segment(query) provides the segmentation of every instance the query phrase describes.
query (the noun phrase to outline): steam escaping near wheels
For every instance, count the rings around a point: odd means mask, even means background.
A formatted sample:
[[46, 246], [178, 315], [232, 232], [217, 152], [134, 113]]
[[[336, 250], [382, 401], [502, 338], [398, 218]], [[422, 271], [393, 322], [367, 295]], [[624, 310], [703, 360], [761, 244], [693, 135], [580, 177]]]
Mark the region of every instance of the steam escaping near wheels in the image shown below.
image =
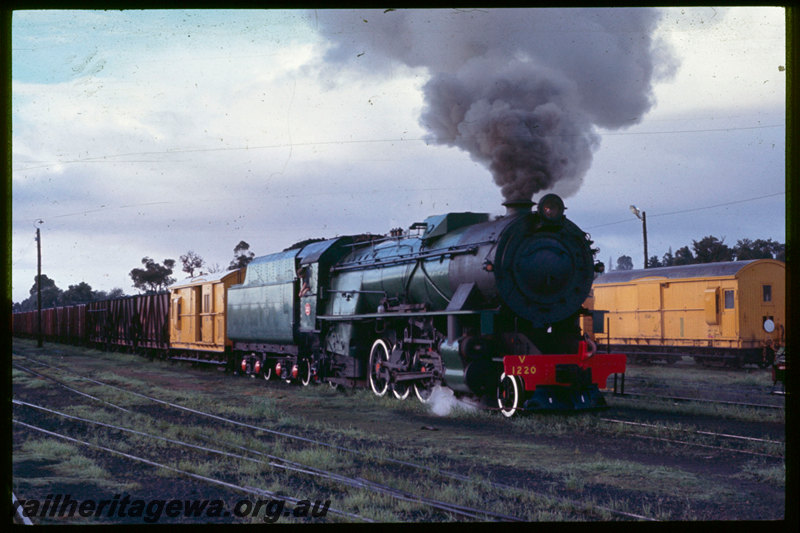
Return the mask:
[[457, 398], [452, 390], [448, 387], [437, 385], [432, 388], [429, 399], [426, 403], [430, 408], [432, 413], [438, 416], [449, 416], [454, 409], [460, 409], [466, 411], [473, 411], [478, 409], [478, 404], [466, 398]]

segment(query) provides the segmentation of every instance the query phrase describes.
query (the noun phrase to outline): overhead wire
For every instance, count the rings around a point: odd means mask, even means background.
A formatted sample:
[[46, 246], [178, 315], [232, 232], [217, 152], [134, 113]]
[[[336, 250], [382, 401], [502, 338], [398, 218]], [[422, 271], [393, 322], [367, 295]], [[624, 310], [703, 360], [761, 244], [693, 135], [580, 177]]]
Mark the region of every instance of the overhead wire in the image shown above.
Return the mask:
[[[118, 158], [137, 156], [144, 156], [235, 151], [289, 148], [312, 146], [355, 144], [388, 143], [430, 141], [424, 137], [401, 137], [399, 138], [338, 140], [322, 141], [294, 142], [261, 145], [254, 145], [219, 147], [172, 149], [157, 151], [146, 151], [103, 155], [71, 160], [60, 160], [49, 162], [39, 162], [39, 165], [14, 169], [15, 173], [43, 168], [55, 165], [85, 163], [140, 163], [144, 161], [119, 161]], [[785, 123], [765, 125], [711, 128], [701, 129], [630, 132], [616, 132], [604, 131], [597, 134], [602, 136], [653, 135], [664, 134], [721, 132], [785, 127]], [[145, 161], [151, 163], [160, 161]]]
[[[739, 200], [732, 201], [713, 205], [680, 210], [663, 213], [659, 213], [648, 215], [648, 218], [653, 218], [674, 215], [727, 206], [768, 198], [783, 195], [785, 195], [785, 191], [782, 191], [765, 195]], [[589, 226], [586, 226], [585, 229], [591, 229], [613, 225], [631, 222], [635, 220], [634, 218], [627, 218], [622, 220]]]

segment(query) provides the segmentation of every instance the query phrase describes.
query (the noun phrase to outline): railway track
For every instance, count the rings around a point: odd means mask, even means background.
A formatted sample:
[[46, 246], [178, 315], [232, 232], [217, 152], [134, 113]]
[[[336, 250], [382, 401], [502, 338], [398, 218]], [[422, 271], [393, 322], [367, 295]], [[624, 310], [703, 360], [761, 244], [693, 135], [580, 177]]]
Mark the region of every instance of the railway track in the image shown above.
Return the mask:
[[715, 404], [757, 409], [783, 409], [785, 405], [785, 395], [774, 394], [776, 387], [769, 371], [757, 370], [752, 372], [720, 371], [703, 372], [700, 376], [667, 368], [640, 368], [632, 367], [626, 374], [621, 390], [614, 390], [624, 396], [630, 396], [644, 399], [655, 398], [681, 402], [690, 401], [701, 403]]
[[[105, 452], [161, 469], [166, 470], [207, 483], [214, 484], [250, 496], [280, 499], [296, 505], [303, 500], [284, 495], [280, 495], [274, 492], [254, 487], [246, 487], [208, 476], [202, 476], [192, 472], [174, 467], [121, 451], [75, 438], [20, 421], [12, 418], [12, 423], [43, 434], [77, 444]], [[373, 522], [373, 520], [356, 514], [343, 511], [333, 508], [328, 508], [327, 512], [367, 522]]]
[[[186, 442], [99, 421], [71, 415], [19, 400], [12, 400], [13, 404], [39, 410], [67, 419], [116, 430], [170, 443], [184, 448], [240, 460], [247, 461], [305, 476], [330, 480], [337, 483], [378, 493], [403, 501], [415, 503], [445, 512], [451, 515], [477, 520], [522, 521], [522, 519], [505, 514], [466, 506], [462, 506], [416, 495], [365, 479], [359, 479], [345, 476], [270, 454], [266, 454], [254, 449], [238, 447], [243, 451], [253, 455], [265, 456], [267, 460], [254, 459], [248, 456]], [[251, 494], [261, 497], [277, 498], [279, 494], [261, 489], [255, 490], [224, 482], [220, 480], [197, 475], [104, 447], [98, 446], [30, 425], [15, 419], [13, 422], [28, 428], [84, 445], [94, 447], [110, 453], [116, 453], [131, 459], [186, 475], [202, 481], [208, 481], [239, 490], [253, 490]], [[354, 513], [350, 513], [336, 509], [328, 509], [331, 513], [368, 522], [372, 520]], [[297, 504], [301, 499], [282, 496], [293, 504]]]
[[[268, 457], [267, 461], [255, 460], [250, 457], [190, 443], [99, 421], [71, 415], [41, 406], [18, 400], [12, 400], [14, 405], [35, 409], [68, 419], [137, 435], [206, 453], [258, 463], [274, 468], [281, 469], [296, 475], [329, 480], [336, 483], [385, 495], [398, 500], [414, 503], [444, 512], [456, 517], [477, 520], [523, 521], [519, 518], [490, 510], [458, 505], [420, 496], [375, 482], [341, 475], [274, 455], [243, 447], [238, 447], [250, 454]], [[86, 377], [81, 376], [88, 381], [132, 394], [171, 407], [240, 426], [267, 432], [278, 436], [291, 438], [316, 445], [330, 447], [350, 453], [359, 453], [358, 451], [303, 437], [239, 422], [234, 420], [178, 405]], [[14, 420], [14, 422], [28, 428], [85, 445], [90, 444]], [[358, 515], [337, 510], [331, 510], [334, 514], [369, 521]], [[153, 463], [137, 457], [132, 458], [183, 474], [180, 470]], [[262, 490], [253, 493], [258, 496], [276, 497], [276, 495]], [[68, 387], [71, 392], [107, 403], [92, 396], [83, 394], [74, 388]], [[38, 372], [31, 372], [36, 376], [58, 382], [57, 380]], [[109, 453], [118, 453], [113, 449], [101, 447], [100, 449]], [[14, 364], [15, 368], [30, 371], [20, 365]], [[196, 479], [205, 480], [203, 476], [190, 475]], [[301, 500], [291, 497], [289, 501], [296, 502]], [[402, 462], [405, 466], [411, 463]]]
[[[670, 428], [663, 425], [645, 423], [641, 422], [609, 418], [599, 418], [598, 420], [612, 424], [619, 424], [662, 431], [666, 430], [701, 436], [719, 440], [744, 441], [750, 443], [755, 443], [774, 446], [785, 446], [785, 441], [781, 441], [770, 439], [758, 438], [749, 436], [699, 430], [688, 428]], [[724, 446], [711, 445], [706, 443], [688, 441], [658, 436], [628, 433], [629, 435], [641, 438], [692, 447], [697, 447], [717, 450], [730, 453], [750, 455], [785, 460], [785, 455], [770, 454]]]
[[[382, 444], [375, 449], [369, 443], [377, 434], [367, 433], [366, 438], [356, 435], [346, 437], [325, 423], [321, 431], [314, 431], [297, 424], [300, 420], [284, 423], [276, 412], [269, 411], [268, 420], [278, 420], [277, 424], [265, 423], [261, 417], [240, 419], [237, 415], [205, 407], [205, 403], [182, 404], [183, 394], [141, 394], [145, 390], [134, 383], [105, 378], [95, 379], [95, 369], [106, 370], [91, 362], [85, 371], [79, 372], [81, 365], [45, 362], [46, 354], [15, 354], [14, 361], [15, 369], [40, 379], [47, 379], [76, 400], [108, 413], [123, 413], [122, 408], [138, 415], [153, 415], [155, 421], [161, 412], [170, 420], [197, 421], [195, 428], [232, 428], [218, 432], [199, 429], [190, 439], [180, 438], [190, 444], [263, 461], [260, 465], [267, 469], [279, 470], [298, 479], [309, 479], [304, 483], [322, 483], [343, 488], [337, 490], [360, 490], [402, 504], [422, 508], [423, 504], [417, 502], [419, 496], [429, 496], [432, 501], [423, 507], [450, 520], [511, 520], [517, 518], [532, 518], [519, 508], [506, 507], [500, 503], [505, 498], [510, 502], [514, 500], [514, 491], [533, 494], [536, 507], [568, 508], [568, 516], [592, 519], [649, 520], [683, 516], [677, 508], [670, 507], [670, 511], [656, 510], [648, 504], [631, 505], [630, 496], [612, 490], [606, 494], [600, 486], [587, 485], [592, 481], [580, 481], [580, 499], [573, 498], [575, 489], [565, 484], [571, 477], [550, 476], [533, 461], [526, 469], [528, 477], [498, 475], [506, 472], [498, 461], [490, 462], [501, 469], [467, 467], [469, 472], [463, 467], [472, 463], [459, 461], [458, 457], [442, 456], [449, 466], [438, 466], [437, 455], [422, 454], [426, 458], [421, 460], [414, 454], [410, 460], [393, 456], [394, 445], [387, 447]], [[689, 418], [679, 413], [694, 412], [695, 408], [672, 407], [665, 402], [660, 416], [673, 417], [665, 426], [661, 421], [649, 423], [648, 417], [659, 409], [656, 403], [647, 410], [634, 407], [641, 397], [623, 396], [618, 403], [613, 401], [609, 416], [591, 415], [565, 418], [568, 427], [573, 426], [570, 420], [579, 423], [567, 433], [575, 436], [574, 430], [585, 432], [589, 441], [593, 441], [588, 450], [594, 454], [608, 446], [639, 451], [650, 454], [675, 454], [669, 461], [693, 462], [714, 457], [732, 464], [743, 464], [748, 461], [766, 461], [765, 466], [783, 464], [783, 450], [775, 450], [783, 444], [769, 436], [761, 440], [757, 423], [746, 428], [750, 435], [739, 435], [735, 428], [731, 431], [715, 427], [710, 417], [697, 419], [699, 431], [710, 429], [705, 434], [689, 430], [685, 426]], [[268, 383], [263, 393], [255, 389], [253, 399], [264, 393], [269, 404], [291, 409], [287, 401], [300, 392], [303, 406], [310, 406], [319, 401], [326, 404], [329, 400], [312, 400], [318, 396], [307, 391], [290, 392], [277, 383]], [[442, 418], [442, 426], [427, 415], [425, 423], [437, 426], [420, 429], [440, 429], [452, 444], [457, 444], [449, 429], [477, 427], [466, 421], [473, 417], [484, 419], [486, 424], [494, 426], [493, 418], [485, 415], [464, 413], [447, 422]], [[506, 422], [512, 444], [527, 434], [543, 424], [548, 425], [547, 419], [554, 421], [562, 417], [525, 417], [519, 420]], [[491, 498], [449, 498], [428, 489], [438, 483], [453, 490], [466, 492], [492, 489]], [[413, 413], [419, 409], [416, 403], [391, 402], [385, 402], [381, 409], [396, 405], [401, 419], [415, 418]], [[317, 448], [330, 450], [332, 461], [310, 463], [301, 457]], [[248, 401], [252, 391], [243, 381], [233, 380], [231, 389]], [[350, 404], [345, 400], [350, 394], [334, 394], [325, 387], [323, 395], [343, 407]], [[121, 368], [121, 377], [129, 376], [138, 381], [139, 365], [133, 361], [127, 370]], [[341, 458], [346, 455], [355, 457], [359, 468], [342, 470], [338, 465], [347, 464]], [[405, 480], [412, 478], [423, 480], [418, 486], [425, 491], [409, 490]], [[397, 451], [408, 455], [410, 441], [401, 441]], [[234, 433], [244, 435], [249, 442], [231, 440], [226, 436]], [[34, 398], [21, 397], [21, 401], [52, 407], [48, 402], [37, 402]], [[566, 439], [548, 440], [546, 433], [534, 439], [543, 443]], [[67, 411], [91, 419], [98, 418], [84, 412]], [[152, 376], [159, 378], [170, 376], [166, 369]], [[142, 384], [151, 383], [150, 371], [143, 367], [147, 376]], [[367, 412], [375, 401], [370, 397], [364, 405]], [[221, 460], [242, 461], [231, 456], [220, 455]], [[654, 443], [641, 449], [636, 440]], [[690, 451], [696, 449], [714, 451], [711, 455]], [[340, 506], [341, 508], [359, 513], [358, 507]], [[204, 390], [205, 378], [200, 378], [196, 384]], [[476, 434], [468, 433], [463, 437], [455, 438], [476, 439]], [[107, 415], [96, 420], [114, 423]], [[426, 433], [433, 437], [428, 431], [417, 433], [424, 442]], [[282, 450], [293, 450], [291, 460]], [[584, 501], [589, 494], [593, 495], [589, 504]], [[220, 381], [221, 377], [211, 379], [211, 384]], [[621, 408], [624, 412], [622, 417], [615, 413]], [[621, 504], [627, 509], [619, 510], [616, 506]], [[492, 516], [484, 511], [504, 516]], [[191, 453], [210, 453], [198, 450]], [[182, 387], [189, 391], [196, 387]], [[134, 426], [149, 431], [148, 427]], [[454, 500], [466, 505], [455, 505]], [[42, 425], [50, 431], [55, 428]], [[379, 472], [387, 477], [375, 476]], [[535, 479], [543, 473], [545, 478]], [[597, 435], [598, 440], [594, 441], [592, 435]], [[615, 452], [608, 457], [618, 457]], [[454, 512], [450, 515], [444, 507]], [[275, 446], [274, 450], [263, 446]], [[17, 405], [15, 411], [24, 407]], [[373, 519], [377, 515], [367, 514]], [[435, 436], [430, 442], [437, 442]], [[473, 472], [481, 477], [474, 477]]]
[[[492, 510], [459, 505], [425, 497], [362, 478], [351, 477], [324, 470], [249, 448], [218, 442], [224, 446], [234, 446], [247, 453], [265, 457], [264, 465], [285, 470], [293, 474], [323, 479], [336, 483], [381, 494], [397, 500], [419, 504], [463, 519], [474, 520], [522, 521], [521, 518]], [[67, 372], [90, 383], [125, 393], [201, 417], [295, 441], [305, 444], [330, 448], [340, 452], [364, 456], [371, 461], [377, 460], [459, 482], [479, 483], [468, 476], [412, 462], [385, 457], [377, 458], [358, 450], [286, 432], [247, 423], [180, 405], [78, 374], [69, 369], [27, 358], [37, 364], [57, 370]], [[213, 453], [242, 460], [253, 460], [242, 455], [175, 440], [97, 421], [77, 417], [19, 400], [14, 400], [15, 405], [46, 411], [61, 417], [132, 433], [158, 440], [170, 440], [172, 444], [188, 447], [207, 453]], [[83, 397], [92, 399], [105, 406], [109, 403], [63, 384], [60, 380], [14, 363], [14, 367], [41, 378], [50, 380]], [[652, 520], [649, 517], [596, 505], [595, 510], [585, 509], [591, 517], [594, 512], [603, 513], [629, 520]], [[496, 482], [487, 482], [495, 490], [506, 491], [520, 490], [516, 487]], [[565, 505], [586, 508], [586, 504], [563, 498], [555, 498]], [[46, 432], [43, 428], [29, 428], [35, 430]], [[115, 453], [110, 448], [107, 453]], [[24, 424], [21, 420], [14, 423]]]
[[640, 392], [628, 392], [615, 394], [615, 396], [624, 398], [627, 397], [631, 398], [664, 400], [680, 402], [687, 402], [723, 405], [757, 409], [778, 410], [785, 410], [785, 405], [764, 404], [747, 402], [742, 402], [722, 400], [717, 400], [705, 398], [699, 398], [687, 396], [663, 395]]

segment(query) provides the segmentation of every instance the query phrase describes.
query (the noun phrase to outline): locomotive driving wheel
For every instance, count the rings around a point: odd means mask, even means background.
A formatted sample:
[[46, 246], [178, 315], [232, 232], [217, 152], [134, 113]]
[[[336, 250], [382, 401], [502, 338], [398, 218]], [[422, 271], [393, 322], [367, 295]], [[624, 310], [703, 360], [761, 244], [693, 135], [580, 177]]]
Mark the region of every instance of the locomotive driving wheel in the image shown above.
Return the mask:
[[[408, 381], [402, 382], [395, 382], [391, 384], [392, 392], [396, 399], [405, 400], [410, 395], [411, 387]], [[403, 366], [403, 369], [408, 369], [409, 365], [409, 357], [407, 351], [403, 350], [400, 360]]]
[[382, 367], [384, 363], [389, 361], [390, 350], [386, 341], [380, 338], [374, 341], [370, 354], [369, 361], [369, 370], [368, 379], [370, 387], [375, 395], [381, 397], [385, 395], [389, 386], [388, 379], [385, 378]]
[[523, 388], [517, 376], [509, 375], [502, 373], [499, 380], [497, 390], [497, 400], [500, 411], [505, 417], [512, 417], [520, 407]]
[[[418, 400], [422, 403], [428, 403], [431, 399], [433, 388], [431, 381], [415, 381], [413, 385], [414, 392]], [[412, 364], [411, 368], [415, 371], [433, 372], [433, 364], [426, 364], [421, 361], [419, 353], [415, 353], [412, 359]]]

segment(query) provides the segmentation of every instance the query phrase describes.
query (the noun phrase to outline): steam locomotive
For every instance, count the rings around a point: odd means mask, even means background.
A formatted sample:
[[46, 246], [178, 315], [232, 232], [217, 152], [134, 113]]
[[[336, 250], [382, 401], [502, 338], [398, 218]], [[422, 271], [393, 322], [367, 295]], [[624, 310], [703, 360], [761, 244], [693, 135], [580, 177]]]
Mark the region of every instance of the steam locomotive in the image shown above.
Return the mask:
[[[377, 238], [361, 239], [347, 236], [315, 242], [253, 260], [227, 284], [219, 285], [222, 276], [175, 284], [167, 302], [127, 305], [130, 309], [113, 313], [113, 301], [97, 305], [85, 313], [92, 321], [83, 331], [87, 337], [115, 335], [113, 342], [160, 348], [176, 358], [232, 364], [246, 373], [302, 383], [327, 382], [333, 386], [367, 386], [377, 396], [391, 394], [403, 400], [412, 394], [425, 403], [437, 385], [447, 386], [457, 394], [480, 398], [510, 417], [520, 410], [578, 410], [606, 405], [600, 391], [611, 374], [625, 372], [625, 355], [596, 353], [593, 343], [579, 334], [578, 319], [596, 273], [603, 265], [595, 262], [590, 237], [564, 216], [565, 205], [559, 196], [550, 193], [538, 201], [507, 202], [505, 215], [491, 219], [488, 214], [460, 212], [437, 215]], [[157, 319], [146, 315], [143, 309], [157, 309]]]
[[577, 316], [590, 290], [596, 268], [588, 235], [565, 217], [563, 200], [554, 193], [542, 197], [534, 213], [532, 201], [506, 203], [506, 215], [491, 221], [488, 214], [465, 212], [433, 216], [404, 230], [398, 229], [383, 238], [362, 242], [345, 237], [313, 243], [304, 247], [262, 257], [248, 264], [244, 283], [229, 287], [227, 305], [227, 333], [234, 353], [242, 355], [242, 368], [249, 373], [272, 367], [286, 380], [295, 372], [303, 383], [314, 379], [345, 386], [366, 384], [378, 397], [390, 393], [403, 400], [412, 393], [421, 401], [428, 401], [435, 385], [445, 385], [457, 393], [490, 399], [506, 417], [521, 409], [582, 409], [605, 404], [599, 390], [610, 374], [625, 372], [625, 357], [618, 354], [597, 354], [580, 335]]

